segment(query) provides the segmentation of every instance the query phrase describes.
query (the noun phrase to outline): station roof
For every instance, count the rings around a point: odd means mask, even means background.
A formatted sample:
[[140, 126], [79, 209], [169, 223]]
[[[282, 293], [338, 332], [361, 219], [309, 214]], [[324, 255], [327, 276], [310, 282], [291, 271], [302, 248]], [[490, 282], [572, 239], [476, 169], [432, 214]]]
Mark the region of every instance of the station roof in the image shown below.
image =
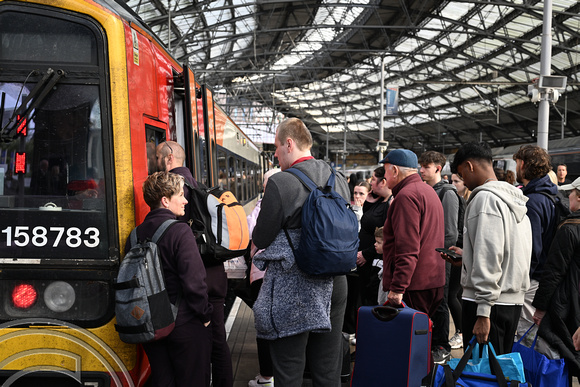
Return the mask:
[[[272, 142], [277, 124], [286, 117], [298, 117], [306, 122], [323, 154], [327, 143], [330, 154], [345, 149], [349, 154], [374, 152], [379, 135], [381, 111], [381, 70], [384, 65], [384, 87], [399, 87], [398, 116], [384, 116], [384, 139], [390, 143], [389, 148], [404, 147], [415, 151], [436, 150], [446, 153], [469, 141], [487, 141], [493, 148], [537, 140], [538, 106], [529, 100], [528, 88], [540, 75], [544, 3], [538, 0], [315, 0], [290, 2], [274, 0], [130, 0], [126, 3], [145, 21], [181, 63], [187, 63], [194, 71], [198, 81], [212, 87], [222, 106], [240, 127], [257, 142]], [[553, 0], [551, 74], [567, 77], [567, 86], [557, 102], [550, 107], [550, 139], [580, 135], [580, 2], [569, 0]]]

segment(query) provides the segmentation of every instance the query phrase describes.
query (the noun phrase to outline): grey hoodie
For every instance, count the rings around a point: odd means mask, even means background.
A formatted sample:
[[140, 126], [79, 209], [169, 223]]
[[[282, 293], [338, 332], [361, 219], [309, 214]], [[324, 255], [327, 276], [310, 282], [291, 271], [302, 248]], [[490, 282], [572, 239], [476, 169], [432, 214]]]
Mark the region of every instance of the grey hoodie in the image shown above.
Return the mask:
[[532, 243], [531, 225], [526, 213], [526, 205], [527, 199], [519, 189], [505, 182], [492, 181], [475, 188], [468, 201], [465, 216], [463, 258], [461, 282], [463, 289], [463, 298], [474, 301], [478, 304], [477, 316], [489, 317], [493, 304], [523, 304], [525, 293], [530, 286], [529, 272]]

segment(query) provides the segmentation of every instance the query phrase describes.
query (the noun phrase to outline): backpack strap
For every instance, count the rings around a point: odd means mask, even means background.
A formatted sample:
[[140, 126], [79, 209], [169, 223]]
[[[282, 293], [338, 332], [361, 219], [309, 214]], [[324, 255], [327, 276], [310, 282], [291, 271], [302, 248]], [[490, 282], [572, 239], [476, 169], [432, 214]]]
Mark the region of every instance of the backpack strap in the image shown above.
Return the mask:
[[456, 189], [453, 189], [453, 185], [449, 184], [444, 184], [443, 186], [442, 184], [440, 191], [439, 189], [438, 195], [441, 201], [442, 202], [445, 195], [448, 191], [454, 191], [459, 197], [459, 195]]
[[136, 227], [131, 231], [130, 235], [130, 239], [131, 243], [130, 246], [134, 246], [138, 243], [137, 234], [137, 227]]
[[559, 228], [566, 224], [580, 224], [580, 219], [576, 218], [571, 218], [573, 219], [567, 219], [561, 223], [558, 227]]
[[179, 221], [175, 219], [169, 219], [165, 221], [164, 221], [155, 232], [151, 240], [153, 243], [157, 243], [163, 236], [164, 234], [171, 226]]
[[[152, 242], [157, 244], [158, 241], [163, 237], [165, 233], [170, 227], [179, 222], [178, 220], [174, 219], [168, 219], [162, 223], [155, 232], [153, 236], [152, 237]], [[175, 305], [177, 307], [179, 307], [182, 295], [182, 291], [181, 286], [178, 291], [177, 297]], [[164, 272], [163, 275], [165, 277]]]
[[[314, 182], [303, 172], [296, 168], [289, 168], [284, 171], [292, 174], [311, 192], [318, 188]], [[296, 256], [295, 248], [288, 233], [286, 225], [284, 225], [283, 228], [285, 234], [294, 256]], [[327, 187], [331, 182], [334, 187], [334, 170], [332, 170], [331, 175], [327, 183]]]
[[303, 185], [311, 191], [313, 191], [317, 189], [318, 188], [314, 182], [304, 173], [298, 169], [296, 168], [290, 168], [285, 170], [285, 172], [289, 172], [295, 176]]
[[[295, 175], [299, 179], [297, 180], [301, 181], [311, 192], [319, 187], [304, 173], [296, 168], [290, 168], [285, 170], [285, 172], [289, 172]], [[331, 168], [331, 173], [325, 187], [326, 188], [330, 187], [331, 189], [335, 189], [334, 188], [336, 177], [335, 170]]]
[[556, 202], [560, 200], [558, 199], [557, 199], [556, 195], [552, 195], [545, 192], [538, 192], [542, 195], [549, 198], [555, 206], [556, 204]]

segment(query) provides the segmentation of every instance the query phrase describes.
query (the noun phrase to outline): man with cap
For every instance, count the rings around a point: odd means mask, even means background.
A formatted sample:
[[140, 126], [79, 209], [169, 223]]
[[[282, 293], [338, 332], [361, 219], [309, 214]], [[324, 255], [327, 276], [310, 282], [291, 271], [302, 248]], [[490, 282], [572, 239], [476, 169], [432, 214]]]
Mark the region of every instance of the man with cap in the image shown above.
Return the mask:
[[445, 273], [445, 262], [435, 249], [444, 247], [444, 215], [442, 205], [436, 192], [428, 185], [423, 182], [417, 170], [418, 164], [417, 156], [412, 151], [404, 149], [394, 149], [380, 162], [385, 164], [385, 178], [394, 198], [391, 203], [383, 231], [383, 290], [388, 292], [388, 300], [391, 305], [397, 305], [404, 301], [408, 307], [427, 313], [431, 319], [444, 297]]

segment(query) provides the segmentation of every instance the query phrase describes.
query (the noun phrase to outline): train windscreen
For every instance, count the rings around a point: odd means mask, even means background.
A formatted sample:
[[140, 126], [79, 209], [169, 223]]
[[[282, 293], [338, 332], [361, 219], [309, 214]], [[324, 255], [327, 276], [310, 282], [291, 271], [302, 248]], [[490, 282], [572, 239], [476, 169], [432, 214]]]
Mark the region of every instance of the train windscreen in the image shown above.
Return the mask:
[[106, 196], [106, 170], [103, 159], [104, 151], [101, 99], [102, 90], [96, 56], [97, 38], [92, 29], [81, 24], [40, 14], [34, 15], [16, 12], [0, 12], [0, 125], [0, 259], [108, 259], [107, 203]]

